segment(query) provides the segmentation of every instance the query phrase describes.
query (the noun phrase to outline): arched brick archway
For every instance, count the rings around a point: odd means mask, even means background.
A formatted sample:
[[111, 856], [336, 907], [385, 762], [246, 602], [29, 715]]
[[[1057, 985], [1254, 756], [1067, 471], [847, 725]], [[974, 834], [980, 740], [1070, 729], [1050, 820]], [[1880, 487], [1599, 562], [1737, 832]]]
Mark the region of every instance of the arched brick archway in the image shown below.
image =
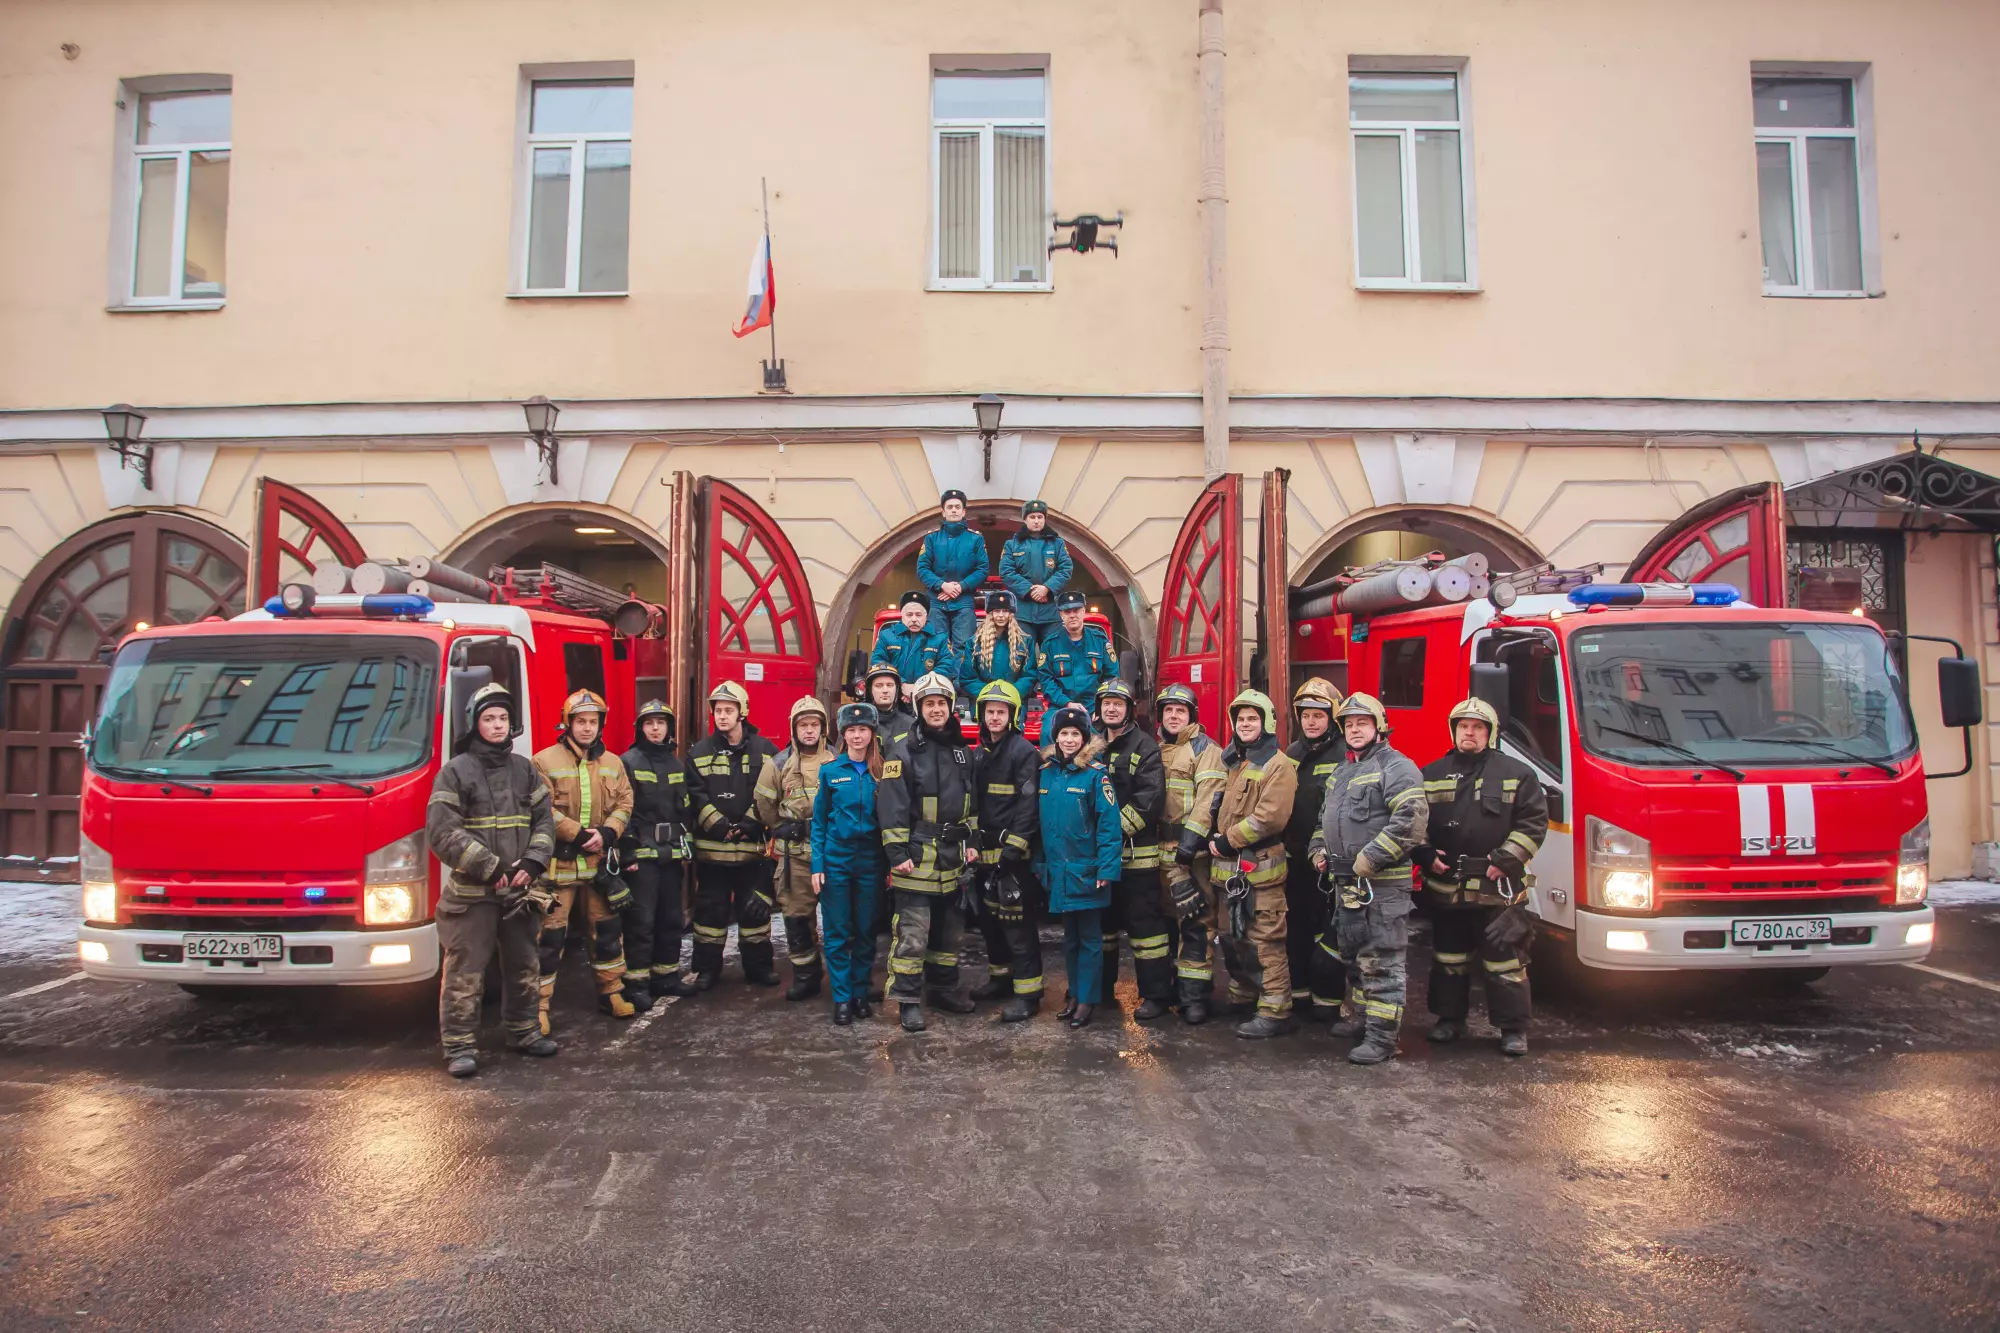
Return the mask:
[[41, 559], [17, 591], [0, 632], [0, 853], [53, 878], [75, 879], [82, 758], [76, 738], [97, 709], [109, 668], [102, 656], [140, 625], [183, 623], [236, 614], [243, 604], [248, 552], [241, 540], [205, 522], [171, 511], [145, 511], [100, 522], [72, 536]]
[[1362, 513], [1325, 532], [1296, 564], [1289, 584], [1297, 587], [1340, 572], [1323, 566], [1338, 549], [1358, 537], [1385, 531], [1406, 531], [1430, 537], [1439, 544], [1484, 551], [1492, 558], [1494, 569], [1521, 568], [1544, 560], [1530, 541], [1489, 515], [1470, 509], [1441, 506], [1393, 505]]

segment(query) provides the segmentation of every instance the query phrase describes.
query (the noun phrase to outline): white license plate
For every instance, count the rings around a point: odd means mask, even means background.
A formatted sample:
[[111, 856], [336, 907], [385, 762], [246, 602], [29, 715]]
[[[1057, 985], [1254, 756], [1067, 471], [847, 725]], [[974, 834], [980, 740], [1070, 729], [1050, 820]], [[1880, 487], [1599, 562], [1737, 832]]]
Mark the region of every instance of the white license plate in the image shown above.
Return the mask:
[[1830, 917], [1764, 920], [1737, 920], [1732, 923], [1732, 939], [1734, 943], [1755, 944], [1831, 941], [1832, 922]]
[[278, 935], [183, 935], [184, 958], [189, 961], [225, 959], [232, 960], [276, 960], [282, 956], [282, 938]]

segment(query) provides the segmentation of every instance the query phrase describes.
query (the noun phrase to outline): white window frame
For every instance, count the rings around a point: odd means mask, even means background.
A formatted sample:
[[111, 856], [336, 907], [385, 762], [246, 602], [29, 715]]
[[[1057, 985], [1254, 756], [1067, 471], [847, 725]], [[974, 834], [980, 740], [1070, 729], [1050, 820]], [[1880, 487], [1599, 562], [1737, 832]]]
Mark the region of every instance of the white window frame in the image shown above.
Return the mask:
[[[1054, 290], [1052, 256], [1045, 256], [1043, 281], [1027, 283], [994, 280], [996, 229], [994, 222], [994, 132], [999, 129], [1038, 128], [1044, 142], [1044, 245], [1053, 233], [1053, 152], [1051, 118], [1052, 84], [1047, 56], [1019, 56], [1011, 57], [934, 57], [925, 90], [929, 126], [930, 210], [931, 218], [927, 289], [937, 291], [989, 291], [1044, 292]], [[980, 131], [981, 277], [947, 279], [940, 276], [942, 212], [940, 205], [942, 136], [949, 131], [961, 133], [970, 128]], [[1039, 76], [1044, 80], [1044, 110], [1040, 118], [976, 118], [939, 117], [935, 114], [934, 83], [940, 75]]]
[[[1849, 63], [1752, 62], [1752, 85], [1758, 78], [1804, 78], [1846, 81], [1850, 86], [1854, 125], [1850, 128], [1754, 126], [1755, 103], [1752, 99], [1753, 144], [1787, 144], [1791, 155], [1792, 215], [1795, 255], [1800, 283], [1788, 285], [1763, 282], [1763, 295], [1776, 298], [1857, 299], [1884, 295], [1880, 280], [1880, 250], [1875, 207], [1875, 162], [1870, 65]], [[1819, 289], [1813, 286], [1814, 261], [1811, 232], [1809, 174], [1805, 143], [1814, 138], [1851, 139], [1855, 144], [1861, 261], [1860, 289]], [[1762, 199], [1760, 190], [1753, 195], [1757, 211], [1758, 260], [1762, 273]], [[1754, 180], [1755, 150], [1753, 145], [1752, 163]]]
[[[596, 142], [634, 143], [635, 131], [537, 134], [532, 131], [534, 88], [539, 84], [561, 83], [632, 84], [634, 91], [634, 123], [637, 118], [635, 63], [630, 61], [522, 65], [517, 102], [517, 158], [511, 274], [508, 296], [520, 299], [583, 299], [620, 298], [629, 295], [631, 228], [628, 220], [627, 290], [580, 291], [585, 145]], [[568, 147], [571, 151], [570, 195], [566, 237], [565, 280], [562, 288], [531, 288], [527, 285], [532, 223], [533, 165], [536, 148]]]
[[[1475, 221], [1476, 217], [1468, 64], [1467, 58], [1413, 57], [1354, 57], [1349, 60], [1348, 79], [1343, 81], [1343, 106], [1350, 112], [1347, 124], [1350, 155], [1350, 225], [1352, 234], [1354, 283], [1357, 289], [1387, 291], [1475, 292], [1480, 290]], [[1466, 280], [1459, 282], [1425, 281], [1409, 276], [1420, 271], [1420, 241], [1414, 144], [1417, 131], [1453, 131], [1459, 135], [1462, 219], [1466, 266]], [[1364, 277], [1361, 272], [1361, 196], [1355, 140], [1363, 136], [1398, 137], [1400, 150], [1404, 233], [1404, 278]], [[1351, 79], [1355, 74], [1450, 74], [1455, 77], [1458, 114], [1456, 121], [1353, 121]]]
[[[230, 75], [196, 74], [140, 77], [121, 80], [116, 105], [116, 138], [119, 148], [115, 163], [107, 309], [116, 312], [217, 310], [226, 306], [228, 296], [187, 298], [184, 294], [186, 229], [191, 154], [218, 151], [229, 152], [233, 179], [233, 81]], [[176, 160], [176, 196], [170, 259], [171, 291], [168, 296], [137, 296], [132, 289], [136, 280], [141, 164], [147, 160]], [[141, 102], [144, 97], [183, 93], [230, 93], [232, 141], [194, 144], [152, 145], [139, 143]]]

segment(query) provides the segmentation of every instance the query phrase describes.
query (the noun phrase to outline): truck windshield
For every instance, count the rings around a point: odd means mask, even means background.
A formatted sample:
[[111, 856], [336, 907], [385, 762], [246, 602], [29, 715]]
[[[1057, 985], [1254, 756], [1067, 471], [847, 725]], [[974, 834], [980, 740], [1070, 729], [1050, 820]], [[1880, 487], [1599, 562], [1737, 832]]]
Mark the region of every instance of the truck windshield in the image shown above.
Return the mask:
[[378, 777], [415, 767], [428, 759], [433, 743], [439, 656], [434, 643], [407, 637], [325, 634], [179, 637], [129, 642], [115, 658], [88, 753], [93, 765], [122, 777], [143, 773], [175, 778], [233, 781], [333, 780]]
[[1761, 766], [1838, 765], [1844, 760], [1879, 765], [1906, 757], [1913, 747], [1913, 732], [1901, 675], [1882, 635], [1868, 626], [1688, 623], [1616, 626], [1579, 632], [1571, 638], [1572, 670], [1581, 740], [1591, 753], [1628, 765], [1685, 766], [1692, 761], [1713, 765]]

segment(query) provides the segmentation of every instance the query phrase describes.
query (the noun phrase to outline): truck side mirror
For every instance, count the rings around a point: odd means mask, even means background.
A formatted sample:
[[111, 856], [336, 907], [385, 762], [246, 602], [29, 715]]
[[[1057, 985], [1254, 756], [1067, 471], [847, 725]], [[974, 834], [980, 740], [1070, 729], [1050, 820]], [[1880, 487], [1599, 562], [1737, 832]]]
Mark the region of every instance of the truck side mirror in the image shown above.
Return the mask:
[[1503, 728], [1507, 722], [1511, 687], [1511, 673], [1508, 665], [1486, 662], [1476, 662], [1470, 665], [1470, 690], [1472, 697], [1482, 700], [1493, 708]]
[[1118, 676], [1137, 693], [1141, 694], [1145, 693], [1145, 684], [1143, 680], [1143, 661], [1139, 652], [1135, 649], [1127, 648], [1118, 653]]
[[860, 647], [850, 651], [847, 661], [846, 678], [849, 696], [858, 700], [863, 696], [862, 679], [867, 669], [867, 655]]
[[1944, 723], [1947, 727], [1959, 728], [1977, 725], [1983, 720], [1983, 693], [1977, 660], [1962, 656], [1941, 657], [1938, 664], [1939, 700]]

